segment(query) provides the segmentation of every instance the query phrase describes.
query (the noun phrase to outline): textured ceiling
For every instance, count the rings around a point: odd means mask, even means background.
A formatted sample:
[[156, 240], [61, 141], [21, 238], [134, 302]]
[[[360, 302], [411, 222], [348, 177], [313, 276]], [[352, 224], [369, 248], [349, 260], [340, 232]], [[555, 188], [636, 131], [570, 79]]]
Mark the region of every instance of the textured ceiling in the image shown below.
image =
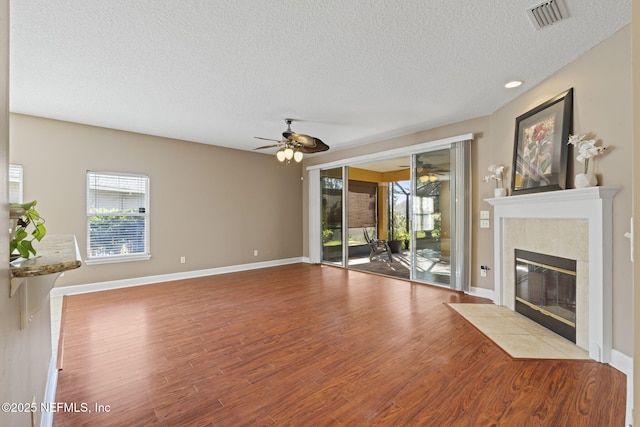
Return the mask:
[[[570, 18], [538, 31], [525, 13], [538, 0], [502, 0], [480, 1], [458, 0], [108, 0], [11, 0], [10, 110], [14, 112], [247, 150], [264, 144], [253, 136], [277, 138], [286, 127], [283, 118], [294, 117], [293, 130], [318, 137], [336, 150], [490, 114], [631, 22], [631, 0], [563, 0]], [[502, 85], [513, 78], [526, 81], [522, 88], [507, 90]]]

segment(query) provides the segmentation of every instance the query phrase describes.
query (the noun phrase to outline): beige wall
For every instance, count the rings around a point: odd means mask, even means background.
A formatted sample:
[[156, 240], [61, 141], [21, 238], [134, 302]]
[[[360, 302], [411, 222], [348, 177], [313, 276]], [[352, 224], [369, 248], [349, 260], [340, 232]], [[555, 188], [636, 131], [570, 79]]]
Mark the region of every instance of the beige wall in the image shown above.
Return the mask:
[[[493, 197], [493, 184], [481, 181], [491, 163], [500, 163], [508, 166], [506, 187], [510, 187], [515, 118], [571, 87], [574, 87], [574, 132], [591, 133], [605, 145], [611, 146], [612, 150], [595, 161], [595, 169], [601, 185], [623, 187], [614, 200], [614, 330], [614, 348], [628, 355], [632, 355], [632, 270], [629, 258], [629, 243], [622, 235], [628, 231], [632, 197], [632, 138], [631, 55], [631, 30], [628, 26], [537, 85], [524, 92], [512, 102], [488, 116], [421, 132], [348, 150], [332, 152], [305, 160], [305, 166], [314, 165], [472, 132], [476, 135], [472, 146], [472, 245], [471, 286], [493, 290], [494, 270], [490, 269], [486, 278], [480, 277], [480, 264], [493, 265], [493, 229], [479, 229], [479, 211], [492, 209], [483, 199]], [[306, 208], [307, 189], [302, 199]], [[570, 172], [576, 162], [572, 155]], [[306, 211], [304, 239], [307, 235]], [[305, 254], [309, 251], [305, 240]], [[495, 90], [506, 90], [498, 86]]]
[[[27, 329], [20, 330], [20, 317], [19, 294], [9, 299], [10, 282], [9, 277], [8, 233], [0, 233], [0, 252], [3, 260], [0, 264], [0, 402], [31, 402], [34, 395], [38, 403], [43, 401], [51, 352], [50, 312], [46, 301], [42, 310], [36, 314]], [[8, 225], [7, 184], [9, 149], [8, 87], [9, 17], [9, 0], [0, 0], [0, 172], [0, 220]], [[31, 425], [31, 414], [0, 411], [0, 424], [4, 427]], [[35, 416], [39, 424], [40, 413]]]
[[[632, 192], [632, 123], [631, 70], [631, 28], [627, 26], [541, 83], [496, 112], [491, 117], [491, 133], [493, 141], [493, 161], [511, 165], [512, 159], [514, 131], [514, 118], [571, 87], [574, 87], [574, 100], [573, 123], [574, 133], [590, 133], [603, 144], [612, 148], [608, 153], [597, 158], [593, 165], [601, 185], [623, 187], [614, 200], [613, 249], [614, 348], [628, 355], [633, 355], [632, 338], [632, 265], [630, 261], [629, 242], [623, 235], [630, 227]], [[583, 166], [571, 155], [570, 163], [577, 172]], [[485, 203], [483, 207], [488, 209], [489, 205]], [[574, 186], [571, 178], [570, 187]]]
[[[301, 217], [302, 193], [301, 166], [297, 164], [283, 165], [272, 155], [255, 153], [28, 116], [12, 114], [10, 118], [11, 130], [11, 163], [23, 164], [25, 200], [37, 199], [39, 211], [46, 219], [46, 225], [50, 234], [74, 234], [77, 238], [81, 253], [86, 254], [86, 177], [86, 170], [148, 174], [150, 178], [150, 228], [151, 260], [143, 261], [83, 266], [77, 270], [67, 272], [55, 286], [64, 286], [149, 276], [297, 257], [302, 256]], [[180, 264], [180, 256], [185, 256], [187, 263]], [[259, 256], [253, 257], [254, 248], [258, 250]]]

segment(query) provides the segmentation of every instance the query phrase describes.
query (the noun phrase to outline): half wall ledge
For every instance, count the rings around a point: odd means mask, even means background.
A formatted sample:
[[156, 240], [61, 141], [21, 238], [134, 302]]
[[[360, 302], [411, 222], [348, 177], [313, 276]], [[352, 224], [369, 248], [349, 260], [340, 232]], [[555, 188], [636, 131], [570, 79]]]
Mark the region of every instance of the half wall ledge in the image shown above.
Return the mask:
[[20, 296], [21, 316], [20, 324], [22, 329], [26, 328], [33, 317], [41, 308], [43, 302], [55, 284], [56, 279], [65, 271], [79, 268], [82, 263], [75, 236], [71, 235], [49, 235], [38, 244], [37, 251], [37, 256], [27, 259], [20, 258], [10, 263], [11, 279], [10, 298], [19, 292]]

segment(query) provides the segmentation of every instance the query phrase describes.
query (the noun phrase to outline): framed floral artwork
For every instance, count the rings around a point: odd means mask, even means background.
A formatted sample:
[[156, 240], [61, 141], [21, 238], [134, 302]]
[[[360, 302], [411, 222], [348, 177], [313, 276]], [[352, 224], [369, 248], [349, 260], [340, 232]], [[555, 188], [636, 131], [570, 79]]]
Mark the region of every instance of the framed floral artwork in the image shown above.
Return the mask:
[[573, 87], [524, 114], [516, 118], [513, 161], [512, 195], [536, 192], [566, 189], [566, 178], [568, 143], [569, 135], [572, 130], [572, 119]]

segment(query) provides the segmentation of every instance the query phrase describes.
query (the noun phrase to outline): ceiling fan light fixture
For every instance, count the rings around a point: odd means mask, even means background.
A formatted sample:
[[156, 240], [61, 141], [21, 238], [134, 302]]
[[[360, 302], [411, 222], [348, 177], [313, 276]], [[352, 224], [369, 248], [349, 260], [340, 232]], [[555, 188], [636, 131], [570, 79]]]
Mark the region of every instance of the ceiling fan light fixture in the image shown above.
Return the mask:
[[289, 164], [293, 158], [298, 163], [303, 160], [304, 154], [321, 152], [329, 150], [329, 146], [319, 139], [308, 135], [295, 133], [291, 129], [291, 124], [293, 120], [287, 118], [285, 121], [287, 125], [287, 130], [282, 133], [282, 138], [278, 139], [265, 138], [261, 137], [254, 137], [257, 139], [276, 142], [274, 144], [257, 147], [255, 150], [278, 148], [276, 155], [277, 159], [283, 163]]
[[290, 160], [293, 158], [294, 154], [294, 152], [292, 148], [288, 146], [284, 149], [284, 151], [283, 153], [286, 160]]
[[435, 174], [431, 173], [427, 173], [427, 174], [420, 175], [418, 178], [419, 181], [425, 183], [431, 182], [432, 183], [437, 181], [439, 179], [438, 178]]

